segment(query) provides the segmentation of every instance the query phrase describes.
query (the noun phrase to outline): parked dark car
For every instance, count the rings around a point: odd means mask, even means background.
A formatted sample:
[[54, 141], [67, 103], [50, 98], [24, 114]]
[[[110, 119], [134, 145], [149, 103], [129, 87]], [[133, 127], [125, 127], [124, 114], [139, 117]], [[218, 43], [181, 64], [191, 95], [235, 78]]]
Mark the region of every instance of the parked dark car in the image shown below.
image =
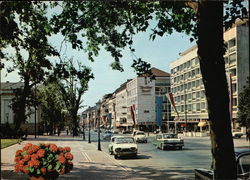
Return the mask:
[[[243, 180], [250, 179], [250, 149], [236, 149], [235, 152], [237, 167], [237, 180]], [[213, 180], [213, 174], [214, 176], [213, 170], [206, 169], [200, 168], [199, 169], [195, 169], [195, 179], [209, 180]]]

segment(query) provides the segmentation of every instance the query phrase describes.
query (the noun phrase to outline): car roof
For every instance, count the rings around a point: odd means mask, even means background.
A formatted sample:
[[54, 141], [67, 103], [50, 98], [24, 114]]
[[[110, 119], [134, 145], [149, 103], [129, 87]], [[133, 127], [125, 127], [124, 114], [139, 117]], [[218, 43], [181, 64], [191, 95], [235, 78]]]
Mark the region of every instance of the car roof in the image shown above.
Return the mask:
[[250, 153], [250, 148], [247, 146], [243, 146], [245, 147], [239, 147], [235, 148], [235, 155], [238, 156], [245, 153]]
[[160, 133], [163, 135], [176, 135], [178, 134], [172, 133]]

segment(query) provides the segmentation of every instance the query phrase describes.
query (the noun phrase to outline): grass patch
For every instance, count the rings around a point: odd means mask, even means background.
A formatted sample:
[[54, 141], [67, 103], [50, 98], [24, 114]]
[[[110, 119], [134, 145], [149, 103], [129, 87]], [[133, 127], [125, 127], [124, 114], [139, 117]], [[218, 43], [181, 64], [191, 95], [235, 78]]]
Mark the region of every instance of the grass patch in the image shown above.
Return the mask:
[[1, 139], [1, 149], [5, 148], [18, 143], [18, 142], [22, 142], [21, 141], [20, 139]]

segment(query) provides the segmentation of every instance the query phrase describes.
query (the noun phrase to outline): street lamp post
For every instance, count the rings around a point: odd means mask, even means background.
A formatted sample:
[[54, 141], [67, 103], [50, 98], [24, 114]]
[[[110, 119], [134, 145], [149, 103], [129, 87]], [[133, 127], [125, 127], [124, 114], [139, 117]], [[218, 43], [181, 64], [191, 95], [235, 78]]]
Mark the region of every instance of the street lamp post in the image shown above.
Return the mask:
[[89, 115], [89, 132], [88, 139], [88, 143], [91, 143], [90, 132], [90, 124], [91, 126], [90, 121], [90, 113]]
[[97, 112], [97, 121], [98, 119], [97, 124], [98, 122], [97, 126], [98, 124], [98, 150], [101, 151], [100, 135], [100, 104], [101, 104], [99, 100], [96, 104]]
[[85, 131], [84, 127], [85, 129], [84, 123], [84, 119], [83, 122], [83, 126], [82, 124], [83, 132], [83, 140], [85, 140]]

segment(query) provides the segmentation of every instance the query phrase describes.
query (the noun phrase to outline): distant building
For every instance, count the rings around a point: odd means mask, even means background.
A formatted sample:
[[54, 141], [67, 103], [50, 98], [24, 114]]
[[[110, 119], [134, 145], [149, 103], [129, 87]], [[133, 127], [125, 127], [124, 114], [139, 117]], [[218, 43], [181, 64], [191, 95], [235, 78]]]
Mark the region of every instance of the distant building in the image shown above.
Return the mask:
[[[4, 124], [8, 122], [13, 128], [14, 124], [14, 115], [13, 111], [11, 107], [12, 100], [15, 96], [14, 90], [18, 88], [23, 88], [24, 84], [23, 82], [15, 82], [17, 83], [9, 82], [8, 81], [4, 83], [1, 83], [1, 124]], [[35, 125], [35, 112], [34, 108], [32, 108], [29, 116], [27, 117], [26, 122], [21, 125], [21, 127], [24, 131], [27, 129], [29, 134], [33, 134], [34, 133]], [[38, 107], [36, 113], [37, 132], [42, 129], [40, 124], [41, 120], [41, 108]]]
[[115, 127], [118, 128], [126, 129], [133, 126], [133, 123], [130, 121], [128, 121], [127, 104], [127, 93], [126, 84], [132, 80], [130, 79], [129, 79], [121, 85], [120, 86], [119, 88], [115, 90], [114, 95], [115, 93], [115, 110], [116, 114], [115, 123]]
[[[197, 55], [197, 47], [193, 46], [181, 54], [181, 57], [174, 61], [170, 64], [171, 72], [171, 90], [173, 93], [176, 106], [179, 113], [180, 119], [177, 118], [177, 114], [172, 107], [172, 115], [175, 116], [179, 128], [184, 128], [186, 125], [185, 121], [187, 120], [187, 125], [189, 130], [196, 130], [199, 122], [204, 122], [208, 119], [207, 104], [206, 100], [204, 87], [201, 74], [200, 69], [199, 61]], [[232, 79], [232, 114], [233, 122], [237, 119], [238, 105], [238, 98], [241, 91], [246, 82], [247, 76], [249, 76], [249, 27], [248, 23], [238, 23], [232, 28], [224, 32], [224, 39], [226, 44], [227, 50], [224, 56], [226, 72], [228, 78], [228, 83], [230, 78], [229, 78], [231, 73]], [[199, 126], [206, 126], [206, 123], [200, 123]], [[235, 123], [233, 126], [235, 127]]]
[[[170, 103], [166, 97], [166, 94], [170, 92], [170, 74], [160, 70], [156, 68], [152, 68], [151, 71], [155, 78], [156, 79], [150, 79], [149, 77], [139, 76], [128, 80], [122, 84], [112, 93], [104, 95], [101, 102], [101, 111], [100, 115], [101, 121], [101, 127], [110, 128], [114, 128], [122, 130], [131, 130], [134, 128], [143, 130], [147, 131], [148, 130], [152, 131], [158, 128], [166, 129], [173, 126], [173, 119], [171, 115]], [[85, 114], [86, 121], [91, 108], [87, 108], [83, 113]], [[159, 104], [157, 100], [157, 99], [160, 99]]]
[[[156, 79], [151, 79], [148, 77], [139, 76], [128, 82], [126, 86], [127, 94], [127, 122], [134, 124], [135, 122], [136, 128], [146, 131], [148, 130], [153, 131], [154, 129], [161, 128], [165, 129], [169, 127], [169, 123], [171, 118], [170, 111], [170, 104], [165, 95], [170, 91], [170, 74], [160, 70], [156, 68], [152, 68], [151, 71], [155, 78]], [[157, 99], [161, 99], [160, 103], [157, 106]], [[134, 111], [134, 123], [133, 120], [133, 109]], [[159, 112], [157, 115], [157, 110]]]

